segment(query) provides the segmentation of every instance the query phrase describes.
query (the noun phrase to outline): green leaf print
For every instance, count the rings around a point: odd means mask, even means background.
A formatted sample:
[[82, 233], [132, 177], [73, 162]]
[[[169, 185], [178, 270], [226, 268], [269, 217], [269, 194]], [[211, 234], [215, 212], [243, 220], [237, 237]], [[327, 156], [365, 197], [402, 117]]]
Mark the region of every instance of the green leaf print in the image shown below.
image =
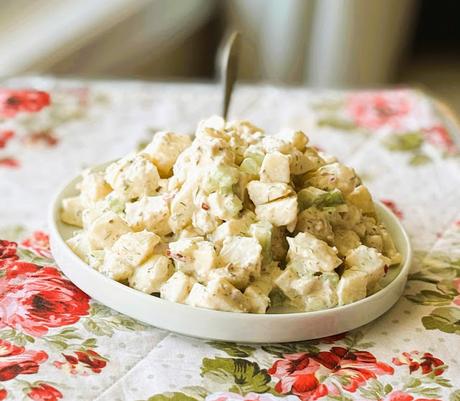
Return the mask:
[[393, 390], [392, 386], [388, 384], [384, 386], [380, 381], [374, 379], [369, 381], [366, 387], [363, 387], [359, 390], [362, 396], [370, 400], [381, 400], [389, 393]]
[[90, 316], [83, 319], [83, 324], [86, 330], [98, 336], [112, 336], [115, 330], [133, 331], [140, 330], [144, 330], [148, 327], [134, 319], [116, 312], [107, 307], [96, 303], [91, 304]]
[[147, 399], [149, 400], [146, 401], [196, 401], [198, 400], [185, 394], [181, 392], [170, 392], [172, 393], [168, 393], [158, 394], [153, 396]]
[[23, 261], [32, 263], [36, 264], [40, 266], [44, 266], [55, 265], [55, 263], [53, 259], [48, 258], [39, 256], [35, 253], [27, 249], [21, 248], [19, 247], [17, 250], [17, 254], [20, 260]]
[[393, 134], [387, 137], [383, 142], [384, 146], [388, 149], [392, 151], [401, 151], [405, 152], [417, 150], [422, 146], [423, 142], [423, 137], [422, 133], [418, 132], [409, 132], [403, 133]]
[[458, 390], [457, 390], [451, 393], [449, 397], [449, 401], [460, 401], [460, 389]]
[[367, 349], [376, 345], [372, 342], [361, 342], [364, 338], [364, 334], [363, 332], [358, 330], [359, 331], [355, 331], [349, 332], [343, 340], [344, 342], [347, 346], [349, 351], [351, 351], [361, 349]]
[[23, 346], [27, 343], [34, 343], [35, 339], [31, 336], [23, 333], [22, 332], [18, 332], [14, 329], [5, 329], [0, 331], [0, 338], [8, 341], [14, 343], [14, 344], [19, 346]]
[[442, 331], [446, 333], [453, 333], [460, 334], [460, 308], [452, 307], [441, 307], [433, 310], [430, 315], [422, 318], [422, 322], [425, 328], [429, 330], [433, 330], [437, 329]]
[[435, 284], [441, 281], [450, 281], [456, 278], [460, 277], [460, 260], [451, 259], [448, 255], [440, 253], [441, 254], [435, 254], [424, 258], [422, 262], [422, 270], [409, 275], [409, 280], [422, 281]]
[[207, 343], [215, 348], [225, 352], [230, 356], [235, 357], [243, 358], [251, 356], [256, 349], [257, 348], [247, 345], [242, 345], [234, 343], [219, 341], [212, 341]]
[[293, 354], [301, 352], [306, 352], [314, 354], [318, 353], [319, 349], [316, 345], [319, 341], [314, 340], [310, 341], [305, 341], [292, 343], [276, 344], [271, 344], [262, 346], [263, 350], [277, 357], [282, 358], [286, 355]]
[[416, 153], [410, 158], [409, 163], [410, 165], [415, 166], [423, 165], [429, 163], [431, 160], [431, 158], [425, 154], [421, 153]]
[[248, 361], [243, 359], [220, 358], [218, 357], [213, 359], [204, 358], [202, 363], [201, 376], [213, 382], [220, 384], [224, 386], [223, 390], [238, 393], [243, 395], [250, 392], [262, 393], [267, 392], [270, 388], [267, 384], [272, 380], [265, 369], [261, 369], [257, 363]]
[[329, 127], [340, 130], [352, 131], [359, 130], [359, 129], [354, 122], [341, 118], [339, 118], [335, 116], [324, 116], [317, 121], [317, 126], [320, 127]]
[[11, 241], [19, 241], [24, 235], [25, 231], [26, 231], [24, 227], [20, 225], [8, 225], [10, 226], [5, 226], [0, 228], [0, 239], [5, 239]]
[[423, 305], [431, 305], [438, 306], [447, 305], [451, 303], [453, 298], [451, 295], [445, 294], [438, 292], [430, 290], [421, 290], [418, 294], [412, 295], [408, 295], [405, 297], [415, 303]]

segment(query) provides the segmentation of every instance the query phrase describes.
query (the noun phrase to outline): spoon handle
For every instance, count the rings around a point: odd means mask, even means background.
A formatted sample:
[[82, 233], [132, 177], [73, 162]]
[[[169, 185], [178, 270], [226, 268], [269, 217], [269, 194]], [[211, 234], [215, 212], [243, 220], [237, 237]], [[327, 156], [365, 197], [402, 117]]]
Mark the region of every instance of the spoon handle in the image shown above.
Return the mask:
[[223, 80], [224, 89], [224, 93], [222, 115], [224, 119], [227, 119], [228, 112], [234, 85], [236, 81], [238, 72], [238, 65], [240, 49], [240, 33], [236, 31], [232, 33], [227, 41], [223, 50], [221, 66], [221, 76]]

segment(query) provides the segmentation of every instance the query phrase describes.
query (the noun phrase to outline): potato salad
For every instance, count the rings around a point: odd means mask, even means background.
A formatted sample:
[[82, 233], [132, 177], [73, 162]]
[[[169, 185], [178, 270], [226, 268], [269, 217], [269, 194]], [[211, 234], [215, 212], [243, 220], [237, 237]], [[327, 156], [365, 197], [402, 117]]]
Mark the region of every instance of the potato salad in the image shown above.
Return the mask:
[[309, 145], [308, 137], [302, 131], [288, 130], [269, 136], [248, 121], [227, 122], [219, 117], [212, 117], [199, 123], [194, 137], [170, 132], [158, 132], [143, 150], [131, 153], [102, 169], [85, 170], [78, 185], [79, 195], [62, 200], [61, 220], [77, 228], [67, 244], [84, 262], [108, 277], [138, 290], [170, 301], [198, 307], [233, 312], [265, 313], [278, 306], [300, 311], [312, 311], [350, 304], [376, 291], [389, 266], [400, 263], [401, 257], [385, 227], [378, 220], [371, 195], [353, 170]]

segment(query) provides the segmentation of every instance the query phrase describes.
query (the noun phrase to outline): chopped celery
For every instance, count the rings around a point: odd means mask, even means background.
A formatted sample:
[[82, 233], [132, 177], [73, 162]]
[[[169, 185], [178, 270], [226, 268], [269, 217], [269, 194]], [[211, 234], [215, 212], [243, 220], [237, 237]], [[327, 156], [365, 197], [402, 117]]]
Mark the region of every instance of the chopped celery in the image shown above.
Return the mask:
[[116, 213], [120, 213], [124, 211], [125, 207], [125, 202], [121, 199], [114, 196], [109, 198], [108, 199], [108, 205], [110, 209]]
[[251, 236], [258, 240], [258, 241], [262, 247], [262, 252], [264, 264], [271, 263], [272, 259], [272, 255], [271, 251], [272, 245], [272, 224], [266, 221], [262, 221], [255, 223], [251, 224], [250, 229], [249, 227], [249, 232]]
[[233, 217], [234, 217], [239, 213], [242, 208], [243, 207], [242, 202], [236, 195], [232, 194], [230, 195], [225, 197], [224, 202], [224, 207], [229, 214]]
[[277, 289], [273, 289], [269, 295], [270, 299], [271, 303], [270, 301], [271, 306], [275, 307], [280, 306], [284, 306], [286, 302], [288, 299], [284, 293], [279, 289], [275, 288]]
[[324, 191], [320, 189], [313, 187], [307, 187], [298, 192], [298, 199], [300, 210], [303, 210], [313, 206], [320, 208], [330, 207], [334, 207], [345, 203], [344, 197], [339, 189], [334, 189], [330, 191]]
[[240, 166], [241, 171], [253, 175], [258, 175], [260, 170], [261, 164], [258, 159], [247, 157], [242, 162]]
[[239, 176], [239, 171], [236, 167], [223, 165], [219, 165], [204, 178], [202, 185], [204, 190], [209, 193], [216, 192], [228, 193], [232, 186], [238, 182]]

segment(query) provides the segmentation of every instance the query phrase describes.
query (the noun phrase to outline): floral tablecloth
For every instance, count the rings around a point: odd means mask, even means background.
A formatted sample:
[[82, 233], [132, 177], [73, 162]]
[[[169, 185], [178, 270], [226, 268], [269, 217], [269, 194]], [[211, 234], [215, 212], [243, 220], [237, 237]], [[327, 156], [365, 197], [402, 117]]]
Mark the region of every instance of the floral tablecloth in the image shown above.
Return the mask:
[[57, 187], [83, 167], [113, 159], [145, 144], [156, 130], [165, 128], [191, 134], [198, 120], [220, 110], [220, 89], [212, 84], [150, 84], [139, 82], [97, 82], [63, 81], [50, 78], [28, 77], [2, 81], [0, 92], [0, 368], [0, 399], [49, 401], [64, 400], [236, 401], [379, 400], [395, 401], [460, 400], [460, 161], [455, 140], [458, 128], [429, 96], [414, 90], [342, 92], [264, 87], [239, 87], [234, 96], [232, 118], [246, 118], [270, 132], [286, 127], [305, 129], [314, 145], [336, 155], [356, 169], [376, 197], [392, 208], [409, 232], [417, 257], [404, 295], [391, 310], [373, 323], [348, 333], [307, 342], [256, 346], [191, 339], [146, 326], [91, 300], [62, 275], [52, 258], [48, 244], [46, 218], [49, 202]]

